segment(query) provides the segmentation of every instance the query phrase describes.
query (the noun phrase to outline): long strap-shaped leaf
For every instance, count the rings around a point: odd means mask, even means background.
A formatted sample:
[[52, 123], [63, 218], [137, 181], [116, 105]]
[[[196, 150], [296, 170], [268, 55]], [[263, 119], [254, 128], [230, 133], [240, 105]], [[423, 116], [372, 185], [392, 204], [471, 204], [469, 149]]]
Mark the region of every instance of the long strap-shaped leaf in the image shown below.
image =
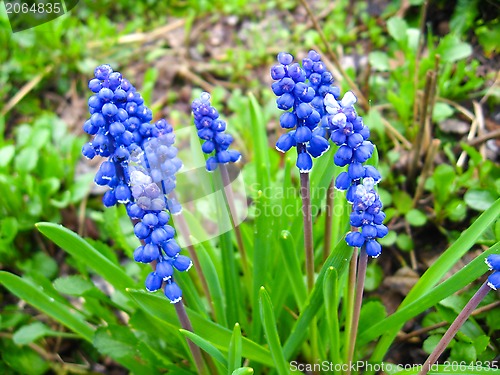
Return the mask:
[[[498, 218], [500, 210], [500, 199], [498, 199], [489, 209], [482, 213], [478, 219], [465, 231], [462, 234], [456, 242], [450, 246], [430, 268], [423, 275], [404, 300], [400, 306], [401, 309], [423, 296], [434, 288], [444, 276], [472, 246], [490, 225]], [[395, 337], [402, 326], [401, 324], [391, 326], [385, 325], [391, 329], [384, 329], [385, 333], [380, 340], [372, 356], [371, 361], [378, 363], [382, 361], [384, 356]]]
[[352, 254], [352, 247], [351, 249], [342, 238], [325, 262], [319, 274], [314, 287], [305, 304], [303, 310], [293, 326], [292, 331], [285, 343], [283, 349], [284, 354], [287, 359], [291, 358], [295, 352], [305, 339], [312, 320], [320, 310], [323, 304], [323, 284], [326, 272], [331, 266], [337, 270], [339, 277], [342, 275], [348, 264]]
[[[177, 316], [174, 309], [171, 305], [165, 303], [165, 298], [161, 295], [154, 294], [139, 290], [129, 290], [127, 291], [133, 300], [146, 312], [157, 319], [157, 323], [162, 323], [175, 326], [180, 328]], [[198, 314], [187, 308], [187, 312], [193, 326], [194, 332], [201, 337], [208, 341], [217, 348], [225, 352], [229, 351], [229, 345], [232, 335], [232, 331], [215, 323], [206, 320]], [[273, 361], [269, 351], [255, 342], [242, 336], [242, 351], [247, 358], [269, 366], [274, 367]]]
[[274, 315], [273, 307], [269, 295], [263, 286], [260, 290], [260, 312], [266, 337], [277, 371], [279, 375], [285, 375], [289, 374], [288, 365], [283, 354], [283, 352], [277, 329], [276, 321]]
[[403, 324], [407, 321], [411, 319], [444, 299], [460, 290], [488, 271], [484, 261], [489, 254], [500, 254], [500, 243], [498, 243], [479, 256], [451, 277], [433, 289], [432, 292], [426, 294], [379, 322], [375, 324], [361, 333], [358, 340], [358, 345], [363, 345], [387, 331], [387, 327], [392, 327]]
[[94, 328], [89, 325], [79, 314], [71, 310], [65, 305], [44, 294], [42, 290], [36, 288], [21, 277], [5, 271], [0, 271], [0, 283], [12, 293], [18, 297], [65, 326], [88, 342], [92, 342], [94, 332]]
[[58, 224], [44, 222], [36, 224], [37, 229], [48, 238], [75, 258], [88, 266], [117, 289], [123, 292], [127, 289], [136, 285], [135, 281], [131, 278], [117, 265], [107, 258], [82, 238], [70, 230]]

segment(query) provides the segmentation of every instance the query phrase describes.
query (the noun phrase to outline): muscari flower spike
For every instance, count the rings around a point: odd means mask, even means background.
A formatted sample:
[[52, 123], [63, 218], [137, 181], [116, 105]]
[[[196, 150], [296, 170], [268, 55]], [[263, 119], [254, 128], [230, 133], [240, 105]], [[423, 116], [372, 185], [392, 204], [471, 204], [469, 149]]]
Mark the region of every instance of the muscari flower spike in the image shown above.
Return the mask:
[[381, 253], [381, 246], [375, 239], [384, 237], [388, 233], [388, 229], [383, 223], [385, 216], [379, 196], [375, 189], [376, 184], [381, 180], [380, 174], [375, 167], [363, 164], [373, 155], [374, 147], [369, 140], [370, 131], [363, 123], [362, 118], [358, 116], [354, 107], [357, 99], [352, 92], [348, 92], [340, 99], [331, 93], [325, 93], [324, 102], [326, 112], [324, 118], [327, 125], [331, 140], [339, 147], [334, 156], [334, 163], [338, 166], [343, 167], [347, 166], [347, 171], [342, 172], [336, 177], [335, 186], [338, 190], [347, 190], [346, 198], [352, 205], [352, 211], [350, 215], [350, 225], [361, 230], [349, 232], [346, 237], [346, 242], [351, 246], [365, 249], [368, 255], [372, 257], [378, 257]]
[[489, 275], [487, 283], [489, 287], [495, 290], [499, 289], [500, 287], [500, 255], [498, 254], [490, 254], [485, 260], [486, 264], [488, 265], [489, 269], [494, 271], [493, 273]]
[[276, 150], [285, 153], [293, 147], [297, 148], [298, 155], [296, 164], [301, 173], [308, 173], [312, 168], [312, 157], [317, 158], [326, 152], [329, 148], [329, 143], [324, 137], [321, 131], [317, 131], [322, 116], [323, 108], [321, 96], [327, 92], [335, 93], [335, 88], [328, 88], [333, 80], [331, 73], [327, 71], [316, 52], [311, 51], [307, 59], [303, 59], [303, 68], [297, 63], [293, 63], [293, 55], [283, 52], [278, 55], [277, 59], [279, 63], [271, 68], [271, 76], [275, 81], [272, 85], [272, 89], [277, 97], [276, 103], [278, 108], [284, 111], [280, 118], [280, 127], [291, 130], [280, 136], [276, 144]]
[[181, 249], [174, 238], [175, 231], [168, 223], [171, 213], [179, 211], [179, 205], [166, 199], [166, 195], [172, 192], [175, 187], [175, 174], [183, 165], [177, 157], [177, 150], [173, 145], [175, 137], [171, 126], [163, 119], [151, 125], [152, 113], [143, 103], [142, 97], [130, 83], [118, 72], [114, 72], [109, 65], [101, 65], [95, 69], [95, 78], [89, 82], [89, 88], [96, 94], [89, 98], [89, 109], [91, 116], [84, 126], [84, 130], [95, 137], [82, 148], [83, 155], [91, 159], [97, 155], [108, 158], [101, 165], [94, 181], [100, 185], [106, 185], [112, 188], [103, 195], [104, 206], [112, 206], [118, 202], [126, 204], [128, 216], [135, 222], [134, 233], [144, 243], [134, 251], [134, 260], [144, 263], [157, 262], [156, 270], [150, 273], [146, 280], [146, 290], [155, 292], [165, 284], [164, 291], [167, 298], [173, 303], [179, 302], [182, 297], [182, 291], [174, 281], [173, 274], [174, 269], [183, 272], [192, 266], [189, 258], [179, 254]]
[[206, 170], [210, 172], [216, 170], [219, 164], [224, 164], [237, 162], [241, 159], [241, 155], [238, 151], [228, 149], [233, 141], [233, 137], [229, 134], [225, 133], [227, 123], [219, 118], [219, 112], [210, 104], [210, 96], [207, 92], [203, 92], [199, 99], [195, 99], [192, 103], [192, 110], [194, 117], [194, 123], [197, 129], [199, 138], [203, 141], [202, 149], [204, 153], [211, 155], [206, 161]]

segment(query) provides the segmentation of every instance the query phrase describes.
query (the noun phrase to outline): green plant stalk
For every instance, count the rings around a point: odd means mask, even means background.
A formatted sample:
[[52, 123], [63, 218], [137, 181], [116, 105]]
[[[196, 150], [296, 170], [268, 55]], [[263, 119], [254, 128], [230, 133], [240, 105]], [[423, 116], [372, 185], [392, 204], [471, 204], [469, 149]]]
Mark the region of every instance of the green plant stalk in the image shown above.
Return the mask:
[[332, 234], [333, 209], [334, 207], [334, 197], [335, 191], [334, 186], [334, 182], [333, 178], [329, 185], [327, 190], [326, 211], [325, 223], [324, 238], [324, 242], [323, 259], [324, 261], [328, 258], [331, 246]]
[[[304, 226], [304, 235], [305, 257], [306, 266], [307, 284], [309, 292], [311, 292], [314, 286], [314, 249], [313, 244], [312, 221], [311, 207], [309, 173], [300, 173], [300, 181], [301, 185], [300, 190], [302, 201], [302, 207]], [[311, 323], [310, 329], [312, 356], [312, 360], [314, 361], [318, 359], [317, 332], [317, 325], [316, 319], [313, 319]]]
[[221, 174], [223, 185], [227, 203], [229, 207], [230, 213], [230, 220], [236, 236], [237, 242], [242, 264], [243, 271], [244, 275], [249, 275], [248, 263], [245, 249], [243, 241], [241, 232], [238, 225], [236, 225], [234, 219], [237, 215], [236, 208], [234, 202], [234, 197], [233, 192], [231, 188], [231, 183], [227, 169], [226, 165], [220, 164], [219, 166]]
[[[361, 248], [358, 263], [356, 289], [356, 291], [354, 307], [351, 330], [349, 331], [350, 337], [349, 342], [347, 362], [349, 365], [353, 360], [359, 323], [360, 312], [362, 304], [363, 294], [366, 275], [368, 256], [364, 248]], [[350, 365], [349, 368], [349, 372], [350, 374]]]
[[176, 215], [178, 226], [179, 231], [181, 234], [188, 242], [187, 248], [198, 276], [201, 282], [203, 292], [206, 298], [209, 303], [208, 303], [212, 317], [215, 317], [215, 314], [213, 306], [211, 302], [212, 300], [207, 281], [202, 269], [199, 259], [193, 246], [189, 241], [191, 237], [190, 231], [184, 216], [181, 211], [181, 214]]
[[[356, 281], [358, 255], [358, 249], [355, 247], [350, 261], [348, 278], [347, 291], [345, 330], [344, 329], [346, 341], [344, 348], [344, 363], [349, 365], [349, 353], [351, 345], [351, 334], [353, 327], [355, 297]], [[345, 373], [348, 375], [350, 374], [350, 365]], [[350, 227], [352, 229], [357, 230], [357, 228]]]
[[[198, 374], [204, 375], [208, 373], [204, 363], [201, 352], [199, 347], [190, 340], [186, 338], [189, 347], [193, 356], [197, 370]], [[180, 322], [183, 329], [188, 331], [193, 332], [193, 328], [185, 309], [185, 307], [182, 300], [174, 304], [176, 312]]]
[[437, 345], [427, 359], [421, 369], [418, 375], [426, 375], [429, 371], [431, 367], [438, 359], [461, 327], [491, 289], [486, 281], [477, 291], [450, 326]]
[[314, 256], [313, 239], [312, 226], [311, 203], [310, 192], [309, 173], [300, 173], [300, 192], [302, 200], [302, 208], [304, 228], [304, 237], [305, 257], [307, 281], [308, 290], [311, 291], [314, 285]]

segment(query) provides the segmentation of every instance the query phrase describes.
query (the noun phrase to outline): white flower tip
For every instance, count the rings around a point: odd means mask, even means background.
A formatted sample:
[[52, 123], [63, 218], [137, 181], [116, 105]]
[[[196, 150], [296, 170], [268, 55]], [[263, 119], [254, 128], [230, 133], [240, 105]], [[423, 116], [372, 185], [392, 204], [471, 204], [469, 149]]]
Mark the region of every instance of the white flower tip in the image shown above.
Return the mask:
[[496, 290], [498, 289], [492, 284], [494, 283], [488, 282], [487, 282], [487, 284], [491, 289]]
[[173, 300], [170, 301], [171, 304], [175, 304], [181, 301], [182, 299], [182, 297], [178, 297], [177, 299]]
[[344, 108], [349, 107], [356, 103], [357, 101], [357, 99], [354, 94], [350, 91], [349, 91], [345, 93], [344, 96], [341, 101], [341, 106]]
[[331, 93], [329, 93], [325, 96], [324, 100], [324, 104], [326, 108], [327, 112], [331, 113], [332, 114], [337, 113], [337, 111], [340, 107], [340, 106], [334, 97]]
[[209, 93], [207, 92], [203, 92], [200, 97], [202, 101], [209, 101], [211, 97]]
[[282, 153], [286, 153], [287, 152], [281, 149], [277, 146], [275, 146], [276, 150], [277, 150]]
[[490, 263], [486, 257], [485, 262], [486, 264], [489, 268], [489, 270], [492, 270], [493, 268], [491, 264]]
[[309, 173], [311, 169], [299, 169], [299, 172], [302, 173]]

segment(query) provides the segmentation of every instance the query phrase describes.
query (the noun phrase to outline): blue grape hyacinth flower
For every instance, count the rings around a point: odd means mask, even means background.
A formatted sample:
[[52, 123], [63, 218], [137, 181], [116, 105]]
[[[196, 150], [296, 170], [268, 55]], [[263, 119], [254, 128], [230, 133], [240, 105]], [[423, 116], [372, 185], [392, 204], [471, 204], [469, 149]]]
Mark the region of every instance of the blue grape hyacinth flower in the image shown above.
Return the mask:
[[358, 116], [354, 107], [357, 99], [352, 92], [347, 92], [341, 100], [330, 93], [325, 94], [324, 103], [326, 111], [325, 117], [331, 140], [339, 147], [334, 156], [334, 163], [338, 166], [347, 167], [347, 171], [343, 171], [336, 177], [335, 186], [338, 190], [347, 191], [346, 198], [352, 205], [352, 211], [350, 215], [350, 225], [358, 230], [347, 233], [346, 242], [351, 246], [365, 249], [367, 254], [372, 257], [378, 257], [381, 253], [381, 246], [376, 240], [388, 234], [388, 229], [383, 223], [385, 216], [379, 196], [375, 189], [376, 184], [380, 182], [381, 176], [377, 169], [370, 165], [364, 165], [372, 156], [375, 146], [369, 141], [370, 131], [364, 124], [362, 118]]
[[128, 216], [135, 222], [134, 232], [143, 244], [134, 251], [134, 260], [143, 263], [156, 263], [155, 270], [148, 275], [145, 282], [147, 291], [155, 291], [163, 287], [166, 297], [174, 304], [182, 299], [182, 291], [174, 280], [174, 270], [182, 272], [187, 271], [192, 265], [190, 258], [180, 254], [180, 248], [174, 237], [176, 231], [169, 225], [170, 213], [178, 212], [180, 205], [166, 198], [175, 189], [175, 174], [183, 165], [177, 157], [177, 150], [173, 145], [175, 138], [172, 127], [164, 119], [151, 124], [152, 113], [144, 104], [142, 97], [130, 83], [118, 72], [114, 72], [109, 65], [101, 65], [95, 69], [95, 78], [89, 82], [89, 88], [96, 94], [89, 98], [89, 109], [91, 116], [84, 126], [85, 131], [95, 137], [82, 148], [83, 155], [91, 159], [98, 155], [107, 159], [101, 165], [94, 180], [97, 184], [111, 187], [103, 196], [104, 206], [112, 206], [119, 202], [126, 205]]
[[281, 135], [276, 144], [276, 150], [285, 153], [293, 147], [297, 149], [297, 160], [296, 164], [301, 173], [309, 173], [313, 166], [312, 158], [317, 158], [326, 152], [329, 148], [329, 143], [321, 134], [315, 131], [321, 120], [321, 115], [317, 108], [317, 100], [313, 102], [320, 92], [320, 88], [329, 84], [333, 79], [322, 63], [318, 60], [316, 55], [309, 54], [312, 59], [304, 60], [307, 70], [297, 63], [293, 63], [293, 55], [281, 51], [277, 58], [279, 63], [271, 68], [271, 78], [276, 81], [272, 84], [272, 89], [277, 98], [276, 102], [278, 108], [284, 111], [280, 118], [280, 124], [283, 129], [290, 129], [287, 133]]
[[235, 163], [241, 159], [241, 155], [238, 151], [228, 149], [233, 141], [233, 137], [225, 132], [227, 123], [219, 118], [219, 112], [210, 104], [210, 96], [207, 92], [203, 92], [199, 99], [195, 99], [192, 103], [192, 110], [194, 117], [194, 123], [197, 129], [198, 136], [203, 142], [202, 149], [205, 154], [211, 155], [206, 161], [206, 170], [210, 172], [216, 170], [219, 164]]
[[499, 289], [500, 287], [500, 255], [498, 254], [490, 254], [485, 260], [486, 263], [490, 269], [494, 271], [493, 273], [489, 275], [487, 283], [489, 287], [495, 290]]

